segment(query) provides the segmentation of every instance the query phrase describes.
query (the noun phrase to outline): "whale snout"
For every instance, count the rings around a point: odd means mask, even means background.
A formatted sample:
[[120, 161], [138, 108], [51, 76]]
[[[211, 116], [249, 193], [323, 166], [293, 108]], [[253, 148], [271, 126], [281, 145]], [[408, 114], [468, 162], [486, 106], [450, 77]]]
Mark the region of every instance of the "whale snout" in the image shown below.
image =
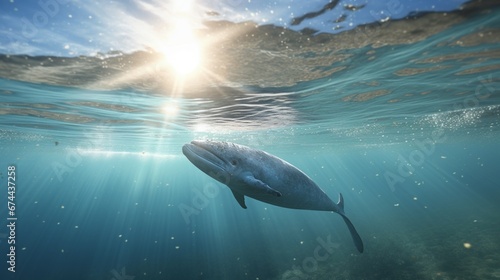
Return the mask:
[[202, 171], [213, 178], [225, 184], [229, 181], [230, 175], [226, 168], [227, 164], [225, 160], [219, 155], [217, 155], [210, 145], [209, 145], [204, 141], [194, 141], [183, 145], [182, 150], [183, 154], [187, 157], [189, 161]]

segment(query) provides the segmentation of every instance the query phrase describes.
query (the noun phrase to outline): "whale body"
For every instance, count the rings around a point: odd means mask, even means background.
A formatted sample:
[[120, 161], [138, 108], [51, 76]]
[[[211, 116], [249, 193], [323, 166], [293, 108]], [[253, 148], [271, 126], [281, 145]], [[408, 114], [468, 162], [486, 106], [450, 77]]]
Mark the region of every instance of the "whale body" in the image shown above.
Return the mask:
[[359, 235], [351, 222], [344, 213], [344, 199], [340, 193], [338, 203], [334, 203], [321, 188], [314, 183], [305, 173], [289, 163], [269, 153], [234, 143], [204, 140], [195, 140], [182, 146], [182, 151], [189, 161], [206, 174], [229, 187], [240, 206], [246, 209], [245, 196], [274, 205], [287, 208], [326, 211], [333, 211], [341, 216], [348, 227], [357, 250], [363, 252], [363, 243]]

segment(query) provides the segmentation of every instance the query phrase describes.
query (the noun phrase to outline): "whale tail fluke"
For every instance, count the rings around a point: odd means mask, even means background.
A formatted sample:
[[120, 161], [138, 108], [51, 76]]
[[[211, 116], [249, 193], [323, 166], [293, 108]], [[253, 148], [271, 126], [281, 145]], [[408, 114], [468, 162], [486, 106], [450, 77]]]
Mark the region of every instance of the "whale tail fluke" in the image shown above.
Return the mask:
[[339, 211], [338, 213], [341, 215], [349, 230], [354, 243], [357, 249], [360, 253], [363, 253], [364, 249], [363, 241], [362, 240], [351, 221], [345, 216], [344, 209], [344, 200], [342, 194], [339, 194], [339, 201], [337, 204]]

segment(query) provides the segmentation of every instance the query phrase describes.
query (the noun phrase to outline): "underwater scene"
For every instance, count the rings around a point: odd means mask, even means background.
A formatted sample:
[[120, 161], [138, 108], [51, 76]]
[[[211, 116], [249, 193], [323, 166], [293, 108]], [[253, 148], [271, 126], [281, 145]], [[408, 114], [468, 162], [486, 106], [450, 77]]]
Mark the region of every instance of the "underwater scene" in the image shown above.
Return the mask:
[[0, 280], [128, 280], [193, 279], [202, 280], [405, 279], [500, 279], [500, 184], [497, 177], [500, 166], [500, 2], [492, 0], [454, 1], [281, 0], [273, 1], [239, 0], [136, 0], [112, 1], [53, 0], [1, 1], [0, 7]]

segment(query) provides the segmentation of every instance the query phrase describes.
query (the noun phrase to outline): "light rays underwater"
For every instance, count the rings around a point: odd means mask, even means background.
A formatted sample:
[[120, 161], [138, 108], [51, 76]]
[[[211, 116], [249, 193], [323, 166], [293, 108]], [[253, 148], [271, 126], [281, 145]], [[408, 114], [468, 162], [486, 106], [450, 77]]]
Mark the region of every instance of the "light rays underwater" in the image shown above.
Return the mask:
[[[500, 109], [498, 67], [500, 13], [496, 1], [472, 1], [458, 8], [448, 3], [401, 1], [399, 7], [380, 2], [363, 3], [343, 1], [300, 3], [255, 1], [197, 2], [130, 1], [107, 3], [49, 0], [40, 3], [6, 2], [0, 39], [0, 163], [0, 205], [7, 205], [13, 190], [8, 188], [9, 172], [15, 166], [15, 215], [9, 215], [9, 207], [0, 207], [0, 217], [7, 225], [16, 216], [15, 230], [4, 226], [0, 231], [1, 279], [219, 279], [495, 279], [499, 277], [499, 192], [498, 185]], [[248, 199], [243, 210], [227, 187], [200, 172], [182, 155], [182, 145], [196, 139], [228, 141], [263, 150], [284, 159], [309, 175], [334, 202], [342, 192], [347, 214], [364, 241], [364, 254], [358, 254], [342, 219], [336, 213], [287, 209]], [[15, 273], [8, 270], [9, 265], [15, 251]], [[23, 31], [26, 21], [38, 29]]]

